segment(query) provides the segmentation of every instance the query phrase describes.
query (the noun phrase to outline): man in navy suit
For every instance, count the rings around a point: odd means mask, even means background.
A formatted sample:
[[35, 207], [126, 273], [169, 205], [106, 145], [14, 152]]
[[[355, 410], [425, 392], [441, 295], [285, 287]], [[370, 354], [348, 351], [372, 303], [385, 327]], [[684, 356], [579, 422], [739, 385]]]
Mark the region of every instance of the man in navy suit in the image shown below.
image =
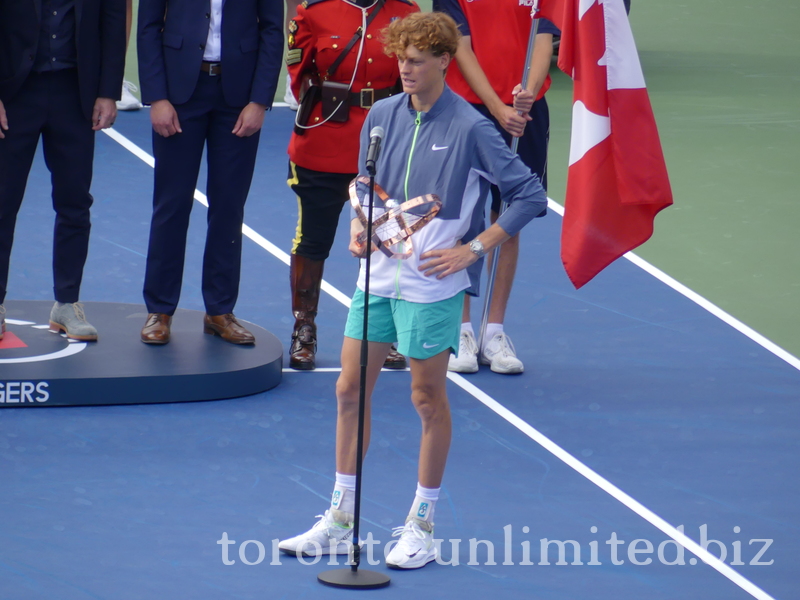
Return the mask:
[[140, 0], [138, 34], [139, 73], [143, 102], [150, 104], [155, 162], [154, 204], [143, 296], [149, 313], [140, 337], [144, 343], [161, 344], [169, 342], [171, 318], [179, 301], [189, 218], [203, 150], [207, 144], [208, 177], [208, 227], [203, 264], [202, 289], [205, 306], [204, 331], [236, 344], [254, 344], [254, 337], [236, 319], [232, 312], [238, 296], [241, 256], [243, 212], [252, 177], [261, 126], [275, 94], [283, 52], [283, 1], [277, 0]]
[[50, 316], [51, 329], [65, 332], [70, 339], [97, 340], [97, 330], [86, 321], [82, 307], [78, 302], [84, 264], [87, 256], [90, 230], [91, 184], [96, 131], [111, 126], [116, 116], [115, 102], [120, 96], [125, 56], [125, 0], [0, 0], [0, 340], [5, 330], [3, 303], [5, 299], [16, 219], [23, 197], [38, 141], [42, 137], [44, 158], [52, 177], [52, 202], [56, 213], [53, 254], [54, 294], [56, 302]]

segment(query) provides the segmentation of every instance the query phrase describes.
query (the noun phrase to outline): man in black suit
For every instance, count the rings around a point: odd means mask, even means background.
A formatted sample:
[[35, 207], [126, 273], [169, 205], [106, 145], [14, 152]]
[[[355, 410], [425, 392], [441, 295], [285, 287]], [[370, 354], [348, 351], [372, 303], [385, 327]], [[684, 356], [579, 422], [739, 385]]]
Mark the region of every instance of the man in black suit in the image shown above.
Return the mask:
[[243, 212], [253, 173], [260, 131], [266, 109], [273, 104], [283, 53], [283, 1], [275, 0], [139, 0], [138, 45], [140, 85], [144, 102], [150, 104], [155, 163], [154, 204], [143, 296], [149, 313], [140, 337], [144, 343], [161, 344], [169, 342], [171, 319], [179, 301], [189, 218], [203, 150], [207, 146], [208, 174], [208, 226], [203, 266], [202, 289], [205, 306], [204, 331], [236, 344], [254, 344], [254, 337], [234, 318], [233, 309], [238, 296], [241, 257]]
[[5, 296], [16, 220], [39, 138], [43, 140], [44, 157], [52, 176], [52, 199], [56, 217], [54, 235], [53, 263], [55, 304], [50, 315], [50, 329], [64, 331], [70, 339], [97, 340], [97, 331], [86, 320], [78, 299], [90, 234], [90, 209], [93, 199], [89, 192], [92, 178], [95, 132], [112, 125], [116, 116], [115, 102], [120, 96], [125, 56], [125, 0], [40, 0], [20, 1], [0, 0], [0, 323], [0, 340], [5, 328], [3, 303]]

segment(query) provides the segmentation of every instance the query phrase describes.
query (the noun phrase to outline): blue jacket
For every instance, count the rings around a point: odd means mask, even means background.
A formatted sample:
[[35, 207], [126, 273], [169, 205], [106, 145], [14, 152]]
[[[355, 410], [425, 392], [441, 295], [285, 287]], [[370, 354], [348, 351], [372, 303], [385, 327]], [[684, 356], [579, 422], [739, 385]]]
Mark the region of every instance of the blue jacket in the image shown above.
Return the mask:
[[[209, 29], [210, 0], [140, 0], [139, 4], [137, 37], [140, 84], [143, 102], [148, 103], [167, 98], [174, 104], [181, 104], [189, 100], [197, 84]], [[279, 0], [227, 0], [223, 6], [221, 59], [223, 76], [221, 80], [225, 101], [232, 107], [243, 107], [251, 101], [271, 106], [276, 91], [283, 53], [283, 2]]]
[[[460, 241], [468, 242], [485, 229], [485, 204], [490, 182], [498, 185], [502, 198], [512, 203], [496, 222], [511, 236], [546, 209], [546, 195], [539, 180], [508, 147], [493, 125], [466, 102], [445, 86], [444, 92], [427, 113], [418, 113], [412, 108], [408, 94], [400, 94], [377, 103], [370, 111], [361, 134], [360, 174], [366, 174], [366, 153], [372, 128], [379, 125], [386, 130], [378, 163], [376, 182], [393, 198], [402, 202], [429, 193], [437, 194], [444, 203], [436, 218], [412, 235], [414, 254], [406, 260], [390, 259], [380, 252], [372, 253], [371, 264], [370, 294], [426, 303], [448, 299], [463, 290], [478, 295], [482, 259], [467, 269], [439, 280], [418, 271], [420, 254], [430, 250], [453, 247]], [[363, 290], [365, 272], [363, 261], [358, 285]], [[363, 185], [359, 194], [366, 196]]]

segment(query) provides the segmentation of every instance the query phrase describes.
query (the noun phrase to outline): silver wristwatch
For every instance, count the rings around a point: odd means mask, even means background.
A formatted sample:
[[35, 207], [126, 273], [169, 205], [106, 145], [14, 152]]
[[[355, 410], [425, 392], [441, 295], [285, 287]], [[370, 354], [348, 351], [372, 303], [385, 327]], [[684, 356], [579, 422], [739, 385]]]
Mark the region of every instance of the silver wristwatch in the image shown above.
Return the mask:
[[482, 242], [476, 238], [468, 244], [471, 251], [478, 256], [478, 258], [482, 257], [487, 253]]

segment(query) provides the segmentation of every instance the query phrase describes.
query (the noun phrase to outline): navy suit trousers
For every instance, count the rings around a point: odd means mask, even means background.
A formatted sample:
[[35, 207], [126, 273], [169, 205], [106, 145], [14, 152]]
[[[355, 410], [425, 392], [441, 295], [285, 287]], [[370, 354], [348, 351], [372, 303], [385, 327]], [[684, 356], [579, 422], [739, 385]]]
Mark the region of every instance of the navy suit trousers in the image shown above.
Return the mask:
[[155, 159], [154, 204], [144, 286], [144, 297], [148, 312], [172, 315], [176, 309], [180, 295], [190, 214], [204, 148], [207, 146], [207, 171], [208, 225], [203, 264], [202, 291], [207, 314], [214, 316], [233, 312], [239, 289], [244, 207], [252, 179], [260, 133], [244, 138], [231, 134], [242, 108], [226, 105], [222, 92], [221, 77], [201, 73], [194, 93], [186, 103], [175, 106], [182, 131], [166, 138], [153, 131], [153, 151]]
[[95, 138], [91, 123], [81, 110], [77, 73], [74, 68], [50, 73], [30, 74], [20, 90], [5, 106], [9, 127], [0, 143], [0, 303], [4, 302], [8, 283], [9, 264], [17, 215], [21, 205], [34, 156], [40, 137], [43, 143], [43, 154], [52, 179], [52, 203], [56, 213], [53, 248], [54, 298], [60, 302], [77, 302], [88, 249], [90, 229], [90, 208], [94, 200], [89, 191], [91, 185]]

